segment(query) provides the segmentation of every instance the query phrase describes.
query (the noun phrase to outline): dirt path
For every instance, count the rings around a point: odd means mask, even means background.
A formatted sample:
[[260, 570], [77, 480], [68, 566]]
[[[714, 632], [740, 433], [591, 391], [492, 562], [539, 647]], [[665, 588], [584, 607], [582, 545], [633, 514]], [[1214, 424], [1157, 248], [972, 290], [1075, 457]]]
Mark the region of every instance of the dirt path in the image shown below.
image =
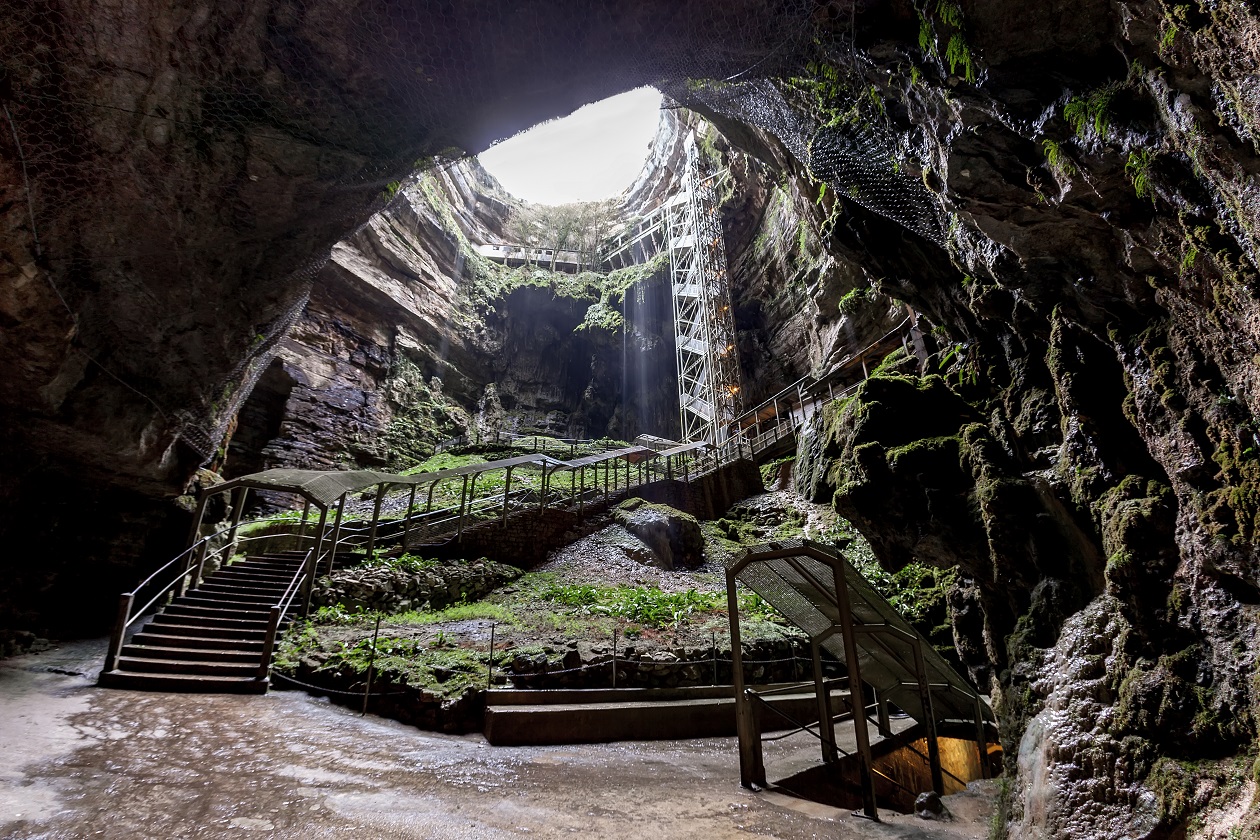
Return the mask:
[[494, 748], [478, 736], [454, 737], [422, 732], [384, 719], [366, 718], [297, 693], [279, 692], [261, 697], [136, 693], [98, 689], [91, 685], [104, 643], [78, 643], [0, 663], [0, 820], [0, 838], [334, 837], [495, 839], [508, 837], [723, 838], [965, 838], [984, 838], [992, 786], [946, 800], [958, 818], [952, 823], [931, 823], [896, 815], [877, 825], [819, 805], [740, 789], [734, 745], [730, 739], [539, 748]]

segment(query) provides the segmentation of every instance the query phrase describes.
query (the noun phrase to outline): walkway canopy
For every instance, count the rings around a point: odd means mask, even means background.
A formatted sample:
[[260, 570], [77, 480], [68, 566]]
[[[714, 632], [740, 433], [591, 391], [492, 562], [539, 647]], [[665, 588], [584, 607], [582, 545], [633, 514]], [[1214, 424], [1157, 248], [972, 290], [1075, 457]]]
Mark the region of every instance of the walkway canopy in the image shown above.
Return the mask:
[[208, 493], [224, 492], [240, 487], [298, 494], [322, 509], [329, 507], [343, 495], [385, 484], [402, 486], [411, 485], [425, 485], [448, 478], [482, 474], [491, 470], [524, 467], [543, 469], [559, 468], [568, 464], [540, 453], [496, 461], [478, 463], [433, 472], [404, 475], [373, 471], [327, 471], [284, 469], [274, 469], [237, 478], [211, 488]]
[[[861, 677], [881, 698], [889, 700], [921, 722], [929, 716], [915, 679], [917, 646], [932, 693], [932, 710], [937, 721], [951, 720], [972, 721], [978, 708], [986, 721], [996, 720], [977, 692], [835, 548], [810, 541], [793, 539], [753, 547], [727, 564], [736, 577], [839, 660], [846, 661], [842, 630], [842, 610], [838, 598], [846, 594]], [[842, 571], [844, 582], [837, 587], [836, 571]]]

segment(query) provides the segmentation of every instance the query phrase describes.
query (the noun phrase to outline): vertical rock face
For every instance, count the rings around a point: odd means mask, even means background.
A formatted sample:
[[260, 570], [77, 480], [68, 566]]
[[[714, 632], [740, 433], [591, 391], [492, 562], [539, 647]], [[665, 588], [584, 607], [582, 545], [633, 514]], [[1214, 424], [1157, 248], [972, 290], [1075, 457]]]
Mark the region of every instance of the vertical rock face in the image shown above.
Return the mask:
[[[336, 468], [407, 466], [430, 454], [437, 442], [465, 433], [504, 431], [582, 438], [631, 437], [644, 430], [664, 435], [672, 430], [672, 349], [668, 308], [659, 304], [668, 287], [648, 269], [622, 271], [627, 280], [643, 275], [619, 304], [608, 299], [605, 276], [591, 272], [569, 277], [536, 265], [509, 272], [477, 255], [476, 245], [509, 242], [508, 219], [519, 205], [473, 160], [424, 175], [358, 232], [333, 248], [332, 258], [316, 277], [304, 314], [285, 337], [238, 416], [225, 467], [229, 476], [269, 467]], [[660, 186], [637, 190], [635, 201], [659, 200]], [[665, 131], [667, 163], [674, 133]], [[652, 183], [651, 165], [642, 180]]]
[[[857, 524], [887, 566], [894, 569], [913, 559], [962, 568], [967, 580], [953, 598], [962, 656], [998, 698], [1013, 790], [1008, 826], [1012, 836], [1175, 837], [1213, 797], [1247, 812], [1246, 757], [1256, 738], [1257, 532], [1260, 285], [1256, 278], [1256, 91], [1238, 75], [1237, 54], [1258, 58], [1255, 15], [1239, 6], [1079, 5], [1041, 45], [1026, 40], [1036, 21], [1012, 25], [1002, 4], [964, 5], [950, 23], [928, 13], [921, 23], [926, 45], [939, 38], [941, 57], [881, 42], [872, 19], [860, 74], [840, 56], [812, 82], [775, 87], [807, 120], [811, 171], [849, 194], [827, 248], [835, 260], [859, 263], [883, 291], [925, 312], [941, 343], [936, 375], [874, 378], [846, 403], [830, 407], [803, 453], [805, 487]], [[835, 124], [847, 124], [872, 154], [901, 161], [882, 183], [866, 169], [837, 167]], [[915, 194], [940, 227], [913, 221], [905, 212]], [[876, 187], [899, 177], [901, 200], [895, 207]], [[982, 57], [983, 76], [970, 85], [965, 61]], [[815, 187], [818, 215], [829, 214], [827, 198]], [[775, 141], [789, 147], [800, 136], [782, 131]], [[1237, 830], [1255, 831], [1255, 809]], [[879, 106], [861, 104], [862, 91], [878, 96]], [[897, 65], [925, 59], [909, 76]]]

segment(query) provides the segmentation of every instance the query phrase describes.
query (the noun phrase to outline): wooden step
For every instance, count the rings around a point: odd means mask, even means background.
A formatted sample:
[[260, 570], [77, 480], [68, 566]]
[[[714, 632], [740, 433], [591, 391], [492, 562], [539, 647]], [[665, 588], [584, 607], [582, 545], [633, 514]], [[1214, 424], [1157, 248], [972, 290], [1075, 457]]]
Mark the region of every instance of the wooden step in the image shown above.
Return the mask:
[[165, 674], [114, 670], [100, 674], [98, 684], [104, 687], [138, 690], [186, 692], [255, 694], [265, 694], [269, 683], [256, 677], [176, 674]]
[[221, 568], [225, 570], [245, 570], [271, 574], [293, 574], [303, 565], [299, 562], [247, 560], [237, 562]]
[[287, 587], [293, 579], [291, 575], [278, 574], [273, 576], [260, 573], [249, 572], [219, 571], [205, 579], [209, 581], [256, 585], [260, 584], [268, 586], [276, 585]]
[[183, 597], [186, 603], [196, 603], [204, 605], [212, 605], [219, 604], [226, 607], [232, 604], [240, 604], [248, 606], [272, 606], [279, 600], [279, 596], [238, 593], [234, 594], [214, 591], [205, 591], [199, 588], [191, 590]]
[[162, 659], [121, 655], [118, 662], [118, 671], [170, 674], [186, 674], [247, 677], [256, 674], [259, 668], [259, 662], [248, 663], [228, 662], [187, 658], [175, 659]]
[[156, 615], [148, 626], [154, 628], [175, 624], [187, 626], [196, 626], [210, 628], [238, 628], [246, 630], [256, 630], [265, 631], [269, 623], [268, 617], [245, 618], [233, 617], [224, 618], [204, 616], [196, 616], [174, 615], [167, 613]]
[[163, 610], [163, 615], [172, 616], [198, 616], [214, 618], [234, 618], [246, 620], [265, 620], [269, 617], [270, 607], [245, 608], [236, 606], [207, 606], [197, 603], [174, 603]]
[[197, 588], [203, 591], [223, 592], [233, 594], [254, 594], [270, 596], [283, 593], [287, 586], [285, 582], [267, 583], [258, 583], [246, 581], [219, 580], [212, 577], [205, 580]]
[[214, 638], [198, 636], [170, 635], [145, 629], [135, 634], [131, 640], [132, 644], [154, 647], [171, 648], [180, 648], [185, 647], [206, 650], [221, 650], [245, 652], [260, 657], [265, 640], [261, 635], [256, 639], [228, 638]]
[[150, 631], [162, 633], [167, 636], [197, 636], [199, 632], [209, 637], [219, 637], [219, 639], [250, 639], [254, 634], [261, 638], [267, 635], [267, 621], [248, 622], [238, 621], [229, 622], [217, 621], [205, 621], [187, 616], [154, 616], [148, 627]]
[[261, 657], [261, 646], [252, 651], [232, 649], [220, 649], [193, 647], [178, 647], [137, 644], [133, 641], [124, 647], [121, 653], [122, 657], [130, 657], [155, 659], [213, 661], [258, 665]]

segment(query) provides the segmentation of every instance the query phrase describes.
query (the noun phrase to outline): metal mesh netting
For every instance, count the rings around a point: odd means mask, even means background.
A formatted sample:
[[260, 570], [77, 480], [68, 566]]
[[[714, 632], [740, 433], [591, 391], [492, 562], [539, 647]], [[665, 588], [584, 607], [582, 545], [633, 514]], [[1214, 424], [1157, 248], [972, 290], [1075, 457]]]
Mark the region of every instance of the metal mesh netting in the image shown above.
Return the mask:
[[0, 118], [0, 278], [41, 276], [43, 315], [0, 337], [0, 349], [30, 358], [25, 379], [9, 381], [3, 401], [13, 404], [57, 377], [67, 343], [89, 366], [144, 398], [203, 455], [212, 450], [276, 343], [296, 318], [331, 246], [395, 196], [399, 179], [588, 102], [643, 84], [653, 84], [680, 101], [702, 104], [770, 132], [838, 192], [938, 242], [940, 225], [924, 187], [889, 164], [893, 135], [875, 119], [827, 126], [783, 82], [810, 73], [821, 51], [843, 66], [846, 34], [818, 24], [837, 17], [838, 4], [819, 0], [745, 0], [545, 3], [262, 0], [229, 4], [0, 0]]
[[[946, 240], [943, 210], [923, 183], [902, 170], [908, 154], [899, 147], [898, 136], [855, 67], [849, 66], [835, 87], [848, 87], [849, 100], [826, 103], [802, 101], [801, 93], [779, 79], [754, 79], [667, 88], [670, 94], [681, 101], [733, 118], [770, 133], [819, 180], [838, 194], [940, 245]], [[787, 78], [794, 74], [807, 79], [823, 64], [833, 68], [853, 59], [841, 51], [833, 51], [831, 63], [824, 57], [788, 69]], [[813, 92], [816, 101], [830, 92]]]

